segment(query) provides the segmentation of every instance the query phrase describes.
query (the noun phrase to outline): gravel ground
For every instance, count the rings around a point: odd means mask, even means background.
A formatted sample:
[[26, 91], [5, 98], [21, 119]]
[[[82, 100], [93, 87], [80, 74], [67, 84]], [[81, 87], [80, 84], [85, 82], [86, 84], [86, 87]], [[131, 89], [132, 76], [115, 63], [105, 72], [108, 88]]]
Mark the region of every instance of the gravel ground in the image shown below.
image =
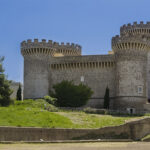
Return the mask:
[[97, 143], [71, 143], [53, 144], [0, 144], [0, 150], [150, 150], [150, 143], [148, 142], [101, 142]]

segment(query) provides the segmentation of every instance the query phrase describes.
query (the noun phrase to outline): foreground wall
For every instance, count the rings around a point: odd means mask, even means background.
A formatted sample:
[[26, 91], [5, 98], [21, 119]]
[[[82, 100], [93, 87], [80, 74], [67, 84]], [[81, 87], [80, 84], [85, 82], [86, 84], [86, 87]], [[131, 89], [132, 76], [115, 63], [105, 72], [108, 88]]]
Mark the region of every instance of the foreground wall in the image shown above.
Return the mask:
[[81, 139], [79, 140], [92, 139], [129, 139], [138, 140], [145, 136], [145, 135], [150, 134], [150, 118], [147, 118], [140, 120], [124, 124], [125, 125], [116, 126], [112, 127], [108, 127], [97, 129], [58, 129], [38, 128], [32, 128], [12, 127], [0, 127], [0, 141], [41, 141], [41, 139], [45, 141], [65, 140], [76, 140]]
[[66, 57], [54, 58], [54, 60], [51, 60], [52, 64], [50, 66], [50, 77], [51, 89], [53, 85], [60, 82], [64, 80], [69, 80], [69, 81], [73, 80], [75, 84], [78, 84], [82, 82], [82, 83], [87, 85], [93, 90], [94, 94], [93, 94], [91, 99], [87, 105], [91, 106], [92, 107], [102, 108], [103, 106], [103, 100], [106, 88], [108, 86], [110, 90], [110, 96], [112, 99], [115, 95], [115, 87], [114, 89], [115, 83], [115, 66], [114, 59], [112, 55], [95, 55], [91, 56], [82, 56]]

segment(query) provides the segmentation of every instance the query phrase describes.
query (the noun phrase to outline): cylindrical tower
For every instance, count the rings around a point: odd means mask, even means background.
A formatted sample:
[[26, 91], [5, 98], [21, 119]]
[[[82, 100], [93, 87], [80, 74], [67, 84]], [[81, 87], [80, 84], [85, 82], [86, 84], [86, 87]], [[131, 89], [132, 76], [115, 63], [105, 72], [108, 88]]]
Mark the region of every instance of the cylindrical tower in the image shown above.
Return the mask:
[[28, 99], [31, 98], [35, 99], [38, 98], [42, 98], [49, 93], [50, 81], [50, 73], [49, 64], [51, 60], [52, 57], [75, 56], [81, 55], [81, 47], [80, 45], [67, 43], [66, 44], [62, 43], [60, 44], [51, 40], [50, 39], [47, 43], [45, 39], [44, 40], [43, 38], [41, 42], [38, 41], [38, 39], [34, 39], [33, 43], [32, 40], [23, 41], [21, 44], [21, 52], [24, 58], [24, 99]]
[[[38, 39], [34, 39], [34, 42], [30, 41], [32, 40], [23, 41], [21, 44], [21, 52], [24, 57], [24, 99], [28, 99], [30, 98], [34, 99], [38, 98], [42, 98], [46, 95], [48, 94], [49, 84], [48, 82], [49, 78], [48, 67], [48, 63], [47, 63], [50, 56], [54, 53], [55, 49], [51, 48], [49, 48], [46, 42], [47, 41], [43, 39], [42, 42], [38, 42]], [[50, 42], [49, 43], [50, 45]]]
[[126, 26], [121, 27], [120, 33], [120, 37], [119, 35], [115, 37], [112, 38], [112, 48], [114, 52], [116, 61], [116, 98], [114, 101], [114, 108], [117, 109], [121, 109], [134, 108], [138, 110], [143, 109], [143, 103], [144, 105], [147, 101], [147, 57], [148, 51], [150, 48], [149, 43], [150, 27], [149, 23], [145, 25], [142, 21], [139, 25], [135, 22], [133, 25], [129, 24]]

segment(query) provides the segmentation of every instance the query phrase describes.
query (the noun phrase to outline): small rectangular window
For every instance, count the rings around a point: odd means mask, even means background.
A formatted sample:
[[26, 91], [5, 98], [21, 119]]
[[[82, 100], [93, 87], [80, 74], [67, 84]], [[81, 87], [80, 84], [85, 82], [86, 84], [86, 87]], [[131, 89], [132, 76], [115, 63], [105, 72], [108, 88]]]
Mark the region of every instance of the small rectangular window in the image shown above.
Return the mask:
[[84, 76], [81, 76], [81, 82], [84, 82]]
[[138, 94], [142, 94], [143, 92], [143, 86], [138, 86]]

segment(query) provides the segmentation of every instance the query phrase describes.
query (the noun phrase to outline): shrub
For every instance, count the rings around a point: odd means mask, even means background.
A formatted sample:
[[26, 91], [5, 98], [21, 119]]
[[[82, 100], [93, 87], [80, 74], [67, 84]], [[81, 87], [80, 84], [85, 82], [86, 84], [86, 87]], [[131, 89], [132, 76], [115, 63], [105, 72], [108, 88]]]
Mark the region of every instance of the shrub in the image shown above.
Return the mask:
[[7, 80], [5, 73], [4, 75], [4, 70], [2, 64], [2, 63], [4, 59], [4, 57], [0, 57], [0, 105], [3, 106], [8, 106], [11, 102], [10, 95], [12, 94], [12, 90], [10, 89], [10, 85], [11, 81]]
[[62, 82], [57, 84], [53, 86], [54, 92], [53, 94], [51, 91], [51, 94], [52, 96], [57, 98], [57, 102], [56, 100], [58, 106], [61, 107], [79, 107], [85, 105], [90, 98], [93, 92], [92, 92], [91, 88], [90, 88], [87, 86], [82, 84], [76, 85], [74, 85], [72, 81], [62, 81]]
[[32, 103], [36, 106], [32, 106], [34, 107], [37, 106], [35, 107], [39, 107], [43, 108], [48, 111], [53, 112], [57, 112], [58, 110], [58, 108], [51, 104], [47, 102], [43, 99], [38, 99], [34, 101], [36, 102]]
[[17, 91], [16, 100], [22, 100], [22, 93], [21, 84], [19, 82], [19, 86]]
[[47, 95], [45, 97], [44, 95], [44, 100], [45, 100], [50, 104], [54, 105], [55, 104], [57, 99]]
[[104, 107], [105, 109], [109, 109], [109, 104], [110, 100], [109, 93], [109, 88], [107, 87], [105, 92], [104, 101]]

